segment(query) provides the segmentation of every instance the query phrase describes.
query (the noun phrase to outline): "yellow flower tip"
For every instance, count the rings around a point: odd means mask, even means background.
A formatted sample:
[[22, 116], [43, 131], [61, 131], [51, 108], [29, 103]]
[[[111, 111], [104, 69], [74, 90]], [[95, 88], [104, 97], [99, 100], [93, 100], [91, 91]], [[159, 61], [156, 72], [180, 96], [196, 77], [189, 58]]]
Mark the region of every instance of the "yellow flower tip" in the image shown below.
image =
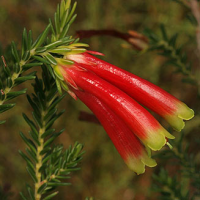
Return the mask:
[[160, 128], [157, 130], [156, 130], [149, 132], [148, 137], [144, 140], [143, 141], [144, 144], [151, 149], [155, 151], [160, 150], [166, 143], [165, 134], [164, 134], [162, 129]]
[[148, 135], [147, 139], [143, 140], [143, 142], [146, 146], [155, 151], [159, 150], [165, 145], [167, 141], [166, 138], [172, 139], [176, 138], [172, 135], [165, 129], [164, 129], [161, 125], [158, 129], [150, 132], [148, 132]]
[[165, 117], [165, 118], [172, 127], [173, 129], [179, 132], [185, 127], [185, 123], [182, 118], [178, 117], [178, 115], [172, 114], [174, 115], [169, 115]]
[[167, 129], [162, 128], [162, 132], [165, 136], [167, 138], [171, 139], [175, 139], [175, 137], [166, 130]]
[[126, 163], [129, 168], [137, 174], [137, 175], [142, 174], [145, 172], [145, 165], [149, 167], [155, 167], [157, 165], [156, 161], [149, 156], [145, 150], [144, 150], [141, 155], [137, 157], [130, 155], [127, 159]]
[[146, 166], [151, 167], [155, 167], [157, 164], [155, 160], [150, 157], [146, 154], [144, 154], [144, 155], [141, 159], [141, 160]]
[[145, 164], [142, 162], [141, 161], [139, 156], [138, 158], [131, 156], [130, 155], [127, 159], [126, 163], [129, 168], [130, 169], [136, 173], [137, 175], [142, 174], [145, 172]]
[[182, 120], [189, 120], [193, 118], [194, 116], [194, 111], [191, 109], [185, 104], [181, 102], [182, 103], [178, 103], [177, 108], [177, 112], [176, 110], [173, 114], [167, 115], [166, 114], [165, 118], [168, 122], [173, 128], [175, 130], [179, 132], [185, 127], [185, 122]]
[[182, 103], [180, 105], [179, 103], [178, 110], [178, 117], [185, 120], [189, 120], [193, 118], [194, 116], [194, 111], [187, 106], [186, 104]]

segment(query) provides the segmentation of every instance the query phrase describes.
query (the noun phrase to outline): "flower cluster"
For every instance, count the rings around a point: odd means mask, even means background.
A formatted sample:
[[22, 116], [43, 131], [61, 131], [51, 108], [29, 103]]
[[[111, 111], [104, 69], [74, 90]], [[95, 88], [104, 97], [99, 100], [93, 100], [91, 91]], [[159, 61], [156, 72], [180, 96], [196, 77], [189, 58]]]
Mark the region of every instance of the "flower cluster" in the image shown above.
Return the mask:
[[156, 163], [150, 156], [150, 149], [155, 151], [161, 149], [166, 143], [168, 139], [173, 139], [174, 137], [143, 107], [140, 104], [144, 105], [164, 118], [175, 130], [180, 131], [184, 126], [184, 120], [189, 120], [194, 116], [194, 112], [183, 103], [157, 86], [135, 75], [97, 58], [90, 54], [95, 54], [102, 55], [97, 52], [88, 51], [84, 52], [72, 53], [65, 54], [64, 59], [73, 63], [67, 64], [63, 62], [58, 62], [58, 65], [54, 67], [54, 70], [69, 87], [69, 92], [73, 97], [77, 97], [90, 108], [99, 120], [111, 139], [121, 156], [129, 167], [138, 174], [144, 173], [145, 169], [145, 165], [152, 167], [156, 165]]

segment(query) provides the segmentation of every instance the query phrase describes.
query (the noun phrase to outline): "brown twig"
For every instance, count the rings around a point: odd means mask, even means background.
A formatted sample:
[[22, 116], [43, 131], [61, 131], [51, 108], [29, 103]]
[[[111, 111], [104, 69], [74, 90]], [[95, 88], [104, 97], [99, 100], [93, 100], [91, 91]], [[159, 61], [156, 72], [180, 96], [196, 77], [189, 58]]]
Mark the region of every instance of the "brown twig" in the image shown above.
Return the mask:
[[79, 115], [79, 119], [80, 121], [84, 121], [93, 123], [101, 125], [100, 124], [100, 123], [98, 119], [97, 119], [95, 115], [88, 113], [84, 111], [80, 111]]
[[148, 46], [148, 39], [143, 35], [132, 30], [128, 31], [128, 33], [123, 33], [116, 30], [106, 30], [102, 29], [104, 30], [80, 30], [76, 32], [78, 37], [81, 38], [89, 38], [95, 36], [101, 36], [103, 35], [115, 37], [124, 40], [130, 44], [136, 49], [140, 51], [146, 49]]
[[5, 94], [3, 90], [1, 89], [0, 91], [3, 96]]
[[5, 67], [7, 67], [7, 66], [4, 56], [2, 54], [1, 58]]

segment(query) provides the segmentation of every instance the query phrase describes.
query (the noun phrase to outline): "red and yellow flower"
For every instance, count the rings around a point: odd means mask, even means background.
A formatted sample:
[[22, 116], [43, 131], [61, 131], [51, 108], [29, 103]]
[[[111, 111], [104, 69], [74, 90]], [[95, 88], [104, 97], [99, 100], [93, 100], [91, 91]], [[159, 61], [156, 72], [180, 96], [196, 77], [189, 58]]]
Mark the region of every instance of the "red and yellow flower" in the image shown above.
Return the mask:
[[[76, 54], [66, 55], [67, 58], [76, 62], [87, 69], [94, 72], [95, 74], [119, 88], [129, 95], [134, 99], [158, 114], [164, 118], [175, 130], [180, 131], [184, 128], [184, 120], [188, 120], [192, 118], [194, 114], [193, 110], [173, 96], [165, 91], [159, 87], [133, 74], [115, 66], [102, 60], [95, 57], [88, 53], [83, 53], [81, 54]], [[95, 54], [97, 52], [90, 52]]]
[[144, 173], [145, 169], [145, 165], [152, 167], [156, 166], [156, 164], [155, 160], [151, 159], [148, 154], [144, 146], [140, 141], [128, 127], [124, 121], [108, 107], [108, 106], [93, 95], [83, 91], [79, 90], [72, 89], [76, 95], [84, 104], [88, 106], [90, 109], [96, 116], [97, 117], [112, 141], [121, 156], [129, 167], [131, 169], [137, 173], [138, 174]]
[[64, 57], [65, 61], [61, 58], [57, 59], [58, 65], [53, 67], [56, 75], [65, 87], [66, 83], [69, 87], [69, 93], [77, 97], [90, 108], [97, 117], [113, 142], [116, 148], [127, 165], [134, 171], [139, 174], [144, 172], [145, 165], [152, 167], [156, 165], [155, 161], [150, 158], [149, 149], [155, 150], [160, 150], [166, 143], [168, 139], [173, 139], [174, 137], [143, 107], [139, 103], [149, 108], [167, 120], [174, 129], [180, 131], [184, 126], [183, 120], [190, 120], [194, 115], [193, 111], [180, 101], [157, 86], [135, 75], [97, 58], [91, 54], [98, 54], [100, 53], [90, 51], [84, 52], [76, 52], [73, 46], [72, 48], [72, 52], [66, 53]]

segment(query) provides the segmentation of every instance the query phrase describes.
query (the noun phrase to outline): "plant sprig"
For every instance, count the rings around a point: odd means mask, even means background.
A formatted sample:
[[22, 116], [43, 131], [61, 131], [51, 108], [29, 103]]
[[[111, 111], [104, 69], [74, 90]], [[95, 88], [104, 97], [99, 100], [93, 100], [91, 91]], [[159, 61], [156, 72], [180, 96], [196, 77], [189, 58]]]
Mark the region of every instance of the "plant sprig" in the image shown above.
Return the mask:
[[21, 195], [22, 199], [42, 200], [52, 199], [58, 192], [54, 190], [59, 186], [66, 186], [71, 184], [66, 180], [70, 178], [69, 174], [73, 171], [80, 170], [77, 166], [81, 159], [84, 152], [82, 152], [83, 145], [76, 143], [73, 147], [71, 146], [66, 150], [64, 150], [62, 145], [51, 145], [54, 141], [64, 130], [57, 132], [51, 127], [54, 123], [63, 113], [64, 111], [58, 112], [56, 108], [59, 102], [63, 99], [64, 95], [60, 97], [58, 95], [57, 88], [54, 80], [48, 71], [47, 67], [42, 66], [43, 70], [43, 75], [41, 80], [36, 77], [34, 86], [33, 84], [35, 93], [31, 97], [27, 96], [29, 102], [33, 109], [33, 120], [29, 119], [27, 115], [23, 114], [24, 119], [30, 127], [29, 138], [23, 133], [21, 131], [20, 135], [26, 144], [27, 146], [25, 154], [20, 150], [20, 154], [27, 164], [27, 170], [34, 182], [34, 186], [27, 185], [26, 187], [29, 195], [27, 198], [22, 192]]
[[[14, 42], [11, 43], [12, 59], [7, 64], [5, 59], [6, 58], [2, 57], [2, 69], [0, 73], [0, 114], [14, 107], [16, 103], [12, 103], [4, 104], [9, 100], [13, 99], [18, 96], [27, 93], [25, 89], [16, 92], [12, 92], [13, 88], [18, 85], [28, 80], [31, 80], [35, 78], [35, 72], [31, 73], [27, 75], [23, 75], [24, 72], [33, 67], [38, 66], [45, 64], [48, 66], [52, 76], [55, 77], [54, 73], [51, 69], [50, 65], [56, 65], [57, 62], [52, 53], [58, 53], [56, 54], [67, 52], [72, 49], [65, 47], [72, 43], [75, 43], [79, 40], [74, 39], [70, 36], [66, 36], [70, 26], [77, 16], [73, 14], [76, 7], [76, 3], [71, 7], [71, 0], [62, 0], [61, 4], [58, 5], [57, 10], [55, 14], [55, 28], [51, 20], [45, 29], [33, 43], [32, 31], [27, 32], [25, 28], [22, 35], [22, 40], [21, 51], [19, 52]], [[1, 124], [5, 123], [5, 120], [0, 121], [0, 125]], [[48, 38], [51, 31], [51, 39]]]
[[179, 35], [175, 34], [170, 37], [169, 37], [165, 28], [164, 25], [160, 25], [161, 33], [161, 37], [156, 34], [150, 30], [148, 29], [145, 30], [145, 33], [150, 40], [150, 45], [149, 50], [158, 50], [158, 54], [163, 56], [167, 58], [167, 60], [164, 65], [172, 65], [176, 67], [176, 73], [181, 73], [185, 76], [183, 79], [184, 82], [189, 82], [187, 83], [198, 85], [198, 81], [191, 71], [193, 65], [189, 62], [186, 54], [182, 52], [182, 47], [177, 47], [176, 41], [177, 41], [178, 36]]
[[182, 191], [183, 190], [182, 187], [183, 187], [179, 180], [178, 181], [177, 176], [171, 177], [169, 176], [168, 171], [162, 168], [159, 173], [158, 175], [153, 174], [153, 178], [156, 183], [156, 185], [154, 182], [152, 189], [153, 191], [161, 193], [160, 194], [160, 197], [159, 195], [158, 199], [163, 200], [175, 200], [173, 199], [188, 200], [189, 198], [189, 191], [187, 191], [185, 195]]
[[[155, 157], [157, 157], [161, 159], [169, 159], [173, 160], [172, 164], [174, 165], [181, 166], [181, 167], [178, 174], [177, 172], [175, 177], [170, 177], [165, 169], [161, 170], [158, 175], [154, 175], [154, 179], [157, 183], [155, 184], [153, 188], [157, 191], [158, 191], [164, 194], [161, 198], [162, 199], [167, 199], [164, 197], [168, 196], [168, 199], [174, 199], [175, 197], [181, 199], [185, 200], [189, 199], [189, 196], [195, 199], [195, 197], [200, 196], [199, 190], [200, 186], [200, 180], [199, 182], [200, 172], [199, 167], [195, 161], [196, 161], [195, 156], [191, 153], [189, 153], [189, 143], [185, 146], [183, 145], [184, 133], [182, 132], [180, 137], [178, 141], [172, 141], [173, 148], [171, 149], [166, 149], [161, 152], [156, 154]], [[193, 186], [193, 191], [192, 193], [189, 189], [187, 194], [186, 192], [185, 194], [185, 190], [183, 186], [184, 185], [179, 184], [179, 174], [181, 178], [189, 179], [190, 185], [189, 183], [189, 187]]]

